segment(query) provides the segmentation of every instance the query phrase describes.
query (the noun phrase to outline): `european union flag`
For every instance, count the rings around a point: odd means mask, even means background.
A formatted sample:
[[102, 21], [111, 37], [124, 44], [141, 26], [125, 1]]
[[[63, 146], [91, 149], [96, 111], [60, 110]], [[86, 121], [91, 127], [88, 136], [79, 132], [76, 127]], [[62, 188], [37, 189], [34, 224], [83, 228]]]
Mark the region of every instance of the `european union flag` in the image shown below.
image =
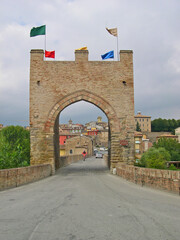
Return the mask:
[[102, 59], [102, 60], [110, 58], [114, 58], [114, 51], [109, 51], [111, 52], [106, 53], [103, 55], [101, 55]]

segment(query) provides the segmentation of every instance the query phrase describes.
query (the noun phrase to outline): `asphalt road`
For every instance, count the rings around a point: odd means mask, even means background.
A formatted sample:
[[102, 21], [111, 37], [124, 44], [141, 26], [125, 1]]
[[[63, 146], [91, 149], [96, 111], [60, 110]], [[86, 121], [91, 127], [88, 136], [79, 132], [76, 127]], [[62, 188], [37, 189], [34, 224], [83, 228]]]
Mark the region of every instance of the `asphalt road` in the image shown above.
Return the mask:
[[180, 240], [180, 197], [176, 195], [139, 186], [128, 182], [117, 176], [111, 175], [105, 165], [102, 159], [89, 158], [85, 162], [81, 161], [59, 170], [56, 175], [40, 181], [20, 187], [0, 192], [0, 240], [104, 240]]

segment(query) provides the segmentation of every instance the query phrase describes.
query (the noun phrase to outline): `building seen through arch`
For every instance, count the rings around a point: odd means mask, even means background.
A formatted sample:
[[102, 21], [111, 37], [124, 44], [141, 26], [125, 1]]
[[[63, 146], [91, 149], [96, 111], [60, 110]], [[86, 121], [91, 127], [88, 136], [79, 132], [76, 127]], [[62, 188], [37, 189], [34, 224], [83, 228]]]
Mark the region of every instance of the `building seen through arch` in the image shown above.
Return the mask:
[[[101, 148], [108, 149], [108, 122], [107, 118], [106, 121], [102, 121], [102, 117], [98, 116], [96, 121], [87, 121], [93, 119], [93, 109], [88, 106], [92, 104], [90, 104], [82, 101], [81, 105], [77, 103], [73, 105], [72, 103], [71, 112], [72, 110], [71, 117], [74, 111], [79, 108], [83, 105], [86, 109], [86, 113], [83, 109], [82, 113], [79, 109], [79, 118], [77, 123], [72, 123], [74, 122], [70, 119], [67, 123], [61, 123], [61, 118], [62, 120], [63, 116], [60, 115], [59, 123], [59, 135], [60, 151], [60, 155], [63, 156], [69, 154], [68, 150], [67, 152], [67, 147], [70, 141], [68, 139], [72, 138], [77, 137], [76, 139], [78, 139], [78, 135], [82, 139], [83, 136], [92, 140], [94, 149], [101, 147]], [[89, 110], [90, 108], [92, 116], [89, 120], [87, 115], [86, 122], [84, 120], [84, 124], [82, 124], [83, 115], [87, 113]], [[79, 148], [78, 142], [76, 143], [77, 147]], [[75, 107], [73, 111], [73, 108], [74, 105], [76, 105], [76, 109]], [[62, 115], [63, 115], [64, 110], [63, 112], [62, 110]], [[73, 151], [76, 152], [78, 151]]]

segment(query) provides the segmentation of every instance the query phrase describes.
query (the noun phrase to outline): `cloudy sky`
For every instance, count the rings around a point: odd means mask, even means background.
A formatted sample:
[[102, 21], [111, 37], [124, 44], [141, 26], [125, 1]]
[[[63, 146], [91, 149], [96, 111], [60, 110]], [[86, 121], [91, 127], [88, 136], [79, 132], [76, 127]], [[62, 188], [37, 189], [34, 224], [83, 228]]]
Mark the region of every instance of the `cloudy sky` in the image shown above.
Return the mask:
[[[29, 113], [29, 78], [30, 50], [38, 48], [44, 49], [44, 36], [40, 36], [32, 38], [29, 37], [31, 28], [46, 24], [47, 37], [46, 38], [46, 50], [56, 50], [56, 60], [74, 60], [74, 50], [87, 45], [89, 52], [89, 60], [97, 60], [101, 61], [101, 55], [111, 50], [116, 50], [116, 38], [109, 34], [104, 27], [112, 28], [117, 26], [119, 35], [119, 50], [130, 49], [134, 51], [134, 74], [135, 96], [135, 112], [140, 111], [145, 115], [151, 115], [152, 119], [160, 117], [180, 119], [180, 4], [180, 0], [71, 0], [1, 0], [0, 16], [0, 123], [7, 125], [13, 124], [24, 125], [28, 125]], [[102, 112], [92, 105], [81, 102], [64, 110], [61, 114], [61, 122], [67, 121], [71, 118], [74, 122], [86, 122], [95, 119], [99, 115], [103, 116]]]

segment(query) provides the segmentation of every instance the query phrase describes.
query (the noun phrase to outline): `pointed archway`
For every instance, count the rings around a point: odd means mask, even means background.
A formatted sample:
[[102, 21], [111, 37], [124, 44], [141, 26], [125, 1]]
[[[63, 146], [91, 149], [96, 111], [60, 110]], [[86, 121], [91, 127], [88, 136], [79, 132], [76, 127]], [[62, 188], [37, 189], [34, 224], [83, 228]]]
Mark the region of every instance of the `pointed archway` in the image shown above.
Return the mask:
[[[108, 119], [109, 125], [110, 137], [114, 133], [120, 132], [120, 128], [117, 116], [115, 111], [109, 103], [105, 101], [102, 97], [97, 96], [97, 95], [83, 89], [84, 90], [73, 92], [75, 93], [70, 94], [64, 98], [61, 99], [53, 106], [48, 115], [47, 120], [44, 127], [44, 131], [47, 135], [49, 139], [53, 139], [52, 138], [53, 135], [54, 147], [53, 152], [51, 146], [50, 149], [47, 148], [47, 152], [54, 154], [54, 159], [53, 168], [57, 168], [55, 167], [58, 166], [59, 158], [59, 141], [58, 143], [59, 135], [59, 115], [63, 109], [76, 102], [84, 100], [95, 105], [103, 111], [106, 115]], [[111, 156], [109, 156], [109, 160], [111, 163]], [[52, 143], [48, 145], [50, 146], [53, 144]], [[110, 141], [110, 146], [111, 144], [111, 139]], [[112, 149], [113, 147], [113, 142], [112, 144]]]

